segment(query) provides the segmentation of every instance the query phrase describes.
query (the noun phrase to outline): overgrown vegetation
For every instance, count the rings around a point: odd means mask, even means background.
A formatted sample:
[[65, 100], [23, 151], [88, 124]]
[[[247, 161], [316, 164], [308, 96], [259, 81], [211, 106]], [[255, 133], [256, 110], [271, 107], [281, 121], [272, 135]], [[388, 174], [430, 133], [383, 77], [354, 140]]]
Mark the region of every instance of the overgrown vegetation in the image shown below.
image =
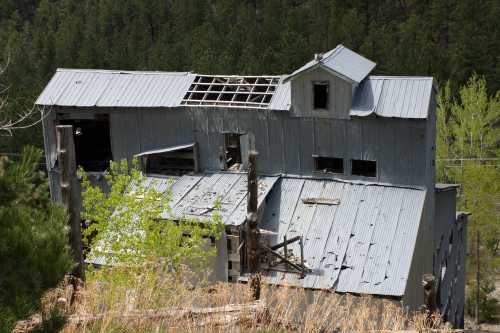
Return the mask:
[[[482, 287], [480, 293], [480, 311], [482, 320], [491, 320], [500, 309], [491, 296], [495, 281], [500, 271], [500, 139], [500, 128], [498, 124], [500, 117], [500, 91], [492, 96], [488, 96], [485, 78], [474, 75], [460, 90], [459, 98], [453, 98], [449, 84], [445, 85], [441, 91], [438, 99], [437, 172], [440, 181], [462, 184], [458, 199], [458, 209], [472, 213], [468, 225], [469, 235], [468, 239], [467, 282], [467, 313], [473, 315], [476, 296], [475, 286], [476, 282], [476, 247], [479, 246], [480, 256], [480, 274]], [[480, 236], [480, 245], [476, 240], [476, 231]]]
[[[126, 283], [107, 283], [95, 282], [89, 283], [81, 293], [68, 319], [68, 324], [61, 332], [248, 332], [363, 332], [377, 330], [413, 330], [424, 331], [430, 328], [447, 330], [436, 315], [429, 319], [424, 313], [408, 313], [401, 303], [374, 297], [361, 297], [350, 295], [341, 295], [325, 291], [314, 291], [290, 287], [263, 286], [261, 302], [253, 302], [250, 290], [246, 284], [221, 283], [207, 287], [199, 283], [196, 288], [190, 283], [190, 271], [184, 271], [185, 275], [167, 275], [159, 279], [151, 279], [140, 275]], [[54, 302], [59, 296], [56, 292], [49, 296]]]
[[41, 151], [31, 147], [25, 148], [19, 161], [15, 162], [6, 158], [0, 158], [0, 284], [0, 332], [10, 332], [15, 322], [26, 317], [40, 309], [40, 299], [43, 293], [57, 285], [72, 265], [68, 244], [66, 228], [66, 215], [64, 209], [50, 200], [46, 177], [39, 167], [42, 155]]
[[220, 237], [224, 228], [217, 211], [217, 202], [214, 203], [214, 213], [211, 219], [202, 223], [195, 219], [175, 217], [170, 208], [171, 195], [169, 189], [158, 191], [154, 182], [143, 177], [135, 159], [130, 167], [126, 159], [120, 163], [110, 162], [109, 170], [104, 175], [110, 191], [104, 191], [98, 186], [92, 185], [82, 168], [79, 173], [83, 178], [82, 186], [83, 206], [82, 217], [91, 223], [83, 232], [90, 251], [87, 255], [87, 259], [101, 258], [109, 265], [139, 267], [141, 271], [144, 266], [163, 266], [174, 272], [182, 263], [192, 263], [192, 269], [206, 268], [206, 262], [208, 258], [215, 255], [215, 247], [209, 244]]

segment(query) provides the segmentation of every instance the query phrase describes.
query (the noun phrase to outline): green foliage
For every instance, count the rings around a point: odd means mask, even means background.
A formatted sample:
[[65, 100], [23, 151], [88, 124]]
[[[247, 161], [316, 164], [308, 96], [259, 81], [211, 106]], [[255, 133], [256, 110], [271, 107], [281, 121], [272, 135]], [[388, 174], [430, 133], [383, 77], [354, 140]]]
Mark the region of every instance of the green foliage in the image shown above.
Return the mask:
[[438, 97], [437, 124], [437, 180], [462, 184], [457, 203], [460, 209], [471, 213], [468, 224], [468, 243], [470, 248], [467, 263], [467, 310], [472, 311], [475, 300], [475, 282], [476, 262], [475, 249], [476, 245], [475, 232], [480, 232], [480, 271], [482, 288], [480, 294], [480, 313], [484, 320], [491, 319], [489, 314], [495, 306], [487, 295], [494, 287], [493, 280], [498, 274], [500, 267], [499, 249], [500, 243], [500, 167], [499, 159], [500, 131], [498, 124], [500, 113], [500, 91], [493, 96], [488, 96], [485, 79], [474, 74], [465, 86], [461, 88], [458, 100], [454, 99], [451, 93], [450, 83], [445, 84]]
[[83, 210], [82, 217], [92, 222], [83, 234], [91, 249], [89, 257], [105, 257], [107, 263], [121, 267], [138, 268], [143, 273], [144, 267], [164, 266], [175, 273], [182, 264], [188, 264], [193, 269], [205, 268], [209, 257], [215, 255], [216, 249], [210, 245], [210, 237], [218, 239], [223, 231], [223, 225], [217, 210], [217, 202], [212, 219], [202, 222], [192, 219], [174, 219], [169, 205], [171, 198], [169, 190], [162, 193], [156, 190], [154, 183], [148, 185], [137, 166], [136, 159], [131, 166], [123, 159], [120, 163], [110, 162], [110, 167], [105, 177], [110, 189], [107, 193], [97, 186], [93, 186], [81, 168], [79, 173], [82, 177]]
[[[137, 70], [193, 71], [221, 74], [282, 74], [291, 72], [311, 59], [313, 53], [325, 51], [340, 43], [360, 52], [377, 63], [375, 74], [394, 75], [433, 75], [439, 83], [450, 79], [451, 95], [457, 95], [458, 89], [474, 71], [484, 75], [489, 84], [489, 93], [500, 89], [500, 65], [496, 56], [500, 53], [500, 1], [451, 1], [435, 0], [425, 1], [323, 0], [251, 1], [229, 0], [154, 0], [144, 1], [66, 0], [62, 1], [42, 0], [0, 0], [0, 63], [4, 63], [9, 53], [11, 61], [7, 71], [0, 82], [9, 87], [10, 104], [7, 112], [14, 114], [29, 107], [47, 83], [57, 67], [74, 67]], [[16, 132], [16, 139], [0, 141], [0, 149], [15, 151], [28, 142], [41, 146], [40, 127], [33, 130]]]
[[48, 289], [56, 286], [72, 265], [66, 232], [66, 215], [63, 207], [51, 202], [48, 193], [47, 181], [44, 173], [38, 170], [38, 164], [43, 154], [40, 150], [28, 147], [24, 149], [20, 162], [14, 162], [5, 158], [0, 160], [0, 260], [1, 264], [0, 283], [0, 332], [10, 332], [15, 321], [23, 318], [40, 309], [40, 297]]
[[[487, 280], [482, 280], [480, 287], [479, 294], [480, 322], [495, 322], [500, 312], [500, 305], [498, 300], [492, 297], [491, 293], [495, 290], [494, 283], [491, 279]], [[470, 284], [466, 290], [466, 296], [465, 311], [469, 316], [474, 317], [475, 311], [477, 292], [473, 283]]]

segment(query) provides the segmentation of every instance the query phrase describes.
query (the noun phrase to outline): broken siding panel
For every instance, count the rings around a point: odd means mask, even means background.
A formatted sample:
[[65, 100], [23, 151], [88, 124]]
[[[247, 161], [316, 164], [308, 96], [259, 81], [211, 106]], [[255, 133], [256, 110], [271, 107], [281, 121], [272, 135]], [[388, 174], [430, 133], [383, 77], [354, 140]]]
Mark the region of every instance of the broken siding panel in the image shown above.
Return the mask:
[[213, 187], [222, 176], [222, 174], [212, 174], [204, 177], [191, 189], [181, 201], [176, 204], [174, 211], [176, 216], [191, 215], [203, 215], [202, 213], [211, 209], [217, 196], [211, 190]]
[[[321, 197], [321, 193], [323, 192], [324, 184], [320, 181], [306, 181], [303, 187], [292, 218], [286, 232], [287, 239], [290, 239], [296, 236], [303, 236], [307, 235], [309, 229], [312, 221], [314, 219], [317, 205], [313, 204], [304, 204], [302, 200], [306, 198], [315, 197]], [[302, 281], [298, 281], [298, 277], [294, 274], [287, 274], [286, 279], [287, 283], [295, 285], [300, 285]], [[308, 252], [304, 252], [304, 259], [307, 263], [315, 261], [313, 260], [314, 253]], [[300, 248], [298, 243], [293, 243], [288, 247], [296, 254], [300, 254]], [[308, 247], [310, 242], [315, 240], [304, 238], [304, 248]]]
[[[316, 268], [320, 267], [321, 263], [325, 256], [325, 248], [332, 228], [334, 227], [336, 214], [339, 208], [339, 205], [315, 205], [317, 206], [314, 219], [312, 219], [307, 233], [305, 237], [308, 241], [303, 252], [312, 254], [307, 262], [310, 267]], [[325, 181], [323, 191], [321, 195], [322, 198], [336, 199], [340, 200], [344, 192], [344, 188], [346, 184], [342, 183]], [[316, 274], [309, 274], [304, 279], [302, 285], [308, 288], [314, 288], [318, 277]]]
[[316, 279], [315, 288], [336, 288], [337, 283], [342, 267], [347, 249], [359, 210], [359, 203], [364, 200], [365, 194], [364, 188], [360, 186], [353, 187], [349, 184], [345, 184], [344, 191], [340, 198], [341, 202], [339, 206], [331, 229], [329, 233], [324, 252], [324, 259], [320, 262], [319, 271], [325, 272]]
[[[260, 214], [261, 208], [265, 201], [267, 196], [270, 192], [274, 186], [274, 184], [278, 181], [279, 177], [259, 177], [258, 182], [258, 210]], [[234, 211], [227, 223], [231, 225], [240, 225], [245, 222], [247, 214], [247, 200], [241, 200], [240, 203]], [[246, 181], [242, 184], [245, 191], [247, 190]], [[247, 174], [242, 176], [246, 179]]]
[[375, 229], [375, 224], [380, 212], [380, 207], [381, 195], [383, 188], [365, 186], [366, 195], [366, 199], [359, 203], [360, 214], [357, 217], [352, 230], [352, 234], [346, 252], [343, 264], [348, 267], [340, 274], [337, 290], [343, 292], [352, 290], [356, 290], [361, 281], [362, 276], [367, 258], [368, 251], [372, 242], [372, 236]]
[[394, 241], [395, 234], [400, 217], [403, 200], [404, 192], [402, 189], [394, 189], [395, 193], [391, 193], [391, 191], [385, 191], [382, 206], [388, 209], [380, 215], [377, 224], [377, 228], [373, 236], [373, 245], [370, 249], [367, 261], [365, 265], [364, 281], [368, 282], [373, 285], [377, 285], [381, 283], [385, 280], [385, 274], [389, 262], [390, 246]]
[[393, 295], [397, 296], [405, 294], [404, 293], [409, 273], [411, 260], [407, 257], [412, 257], [418, 233], [423, 210], [423, 203], [425, 199], [425, 191], [406, 191], [403, 198], [402, 208], [390, 254], [389, 264], [386, 271], [387, 279], [379, 286], [383, 288], [387, 295]]

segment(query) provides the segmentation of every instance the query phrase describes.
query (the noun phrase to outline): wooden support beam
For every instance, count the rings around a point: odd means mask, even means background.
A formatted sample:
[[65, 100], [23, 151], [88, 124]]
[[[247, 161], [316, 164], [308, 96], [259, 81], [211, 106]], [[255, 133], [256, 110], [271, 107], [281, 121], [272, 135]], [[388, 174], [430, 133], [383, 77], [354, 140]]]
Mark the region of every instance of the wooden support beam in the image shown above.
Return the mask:
[[253, 151], [250, 151], [248, 157], [248, 186], [247, 209], [247, 217], [246, 221], [247, 231], [247, 239], [246, 243], [248, 263], [248, 271], [251, 275], [250, 280], [250, 285], [254, 299], [260, 299], [260, 289], [259, 262], [260, 264], [259, 250], [260, 232], [258, 226], [257, 212], [258, 208], [258, 184], [256, 168], [256, 164], [257, 152]]
[[76, 158], [73, 137], [73, 127], [70, 125], [60, 125], [56, 127], [57, 131], [57, 149], [60, 174], [60, 182], [62, 202], [66, 208], [68, 216], [69, 234], [69, 242], [76, 265], [72, 273], [73, 276], [84, 281], [84, 269], [83, 256], [80, 213], [80, 208], [78, 200], [79, 195], [79, 184], [76, 176]]

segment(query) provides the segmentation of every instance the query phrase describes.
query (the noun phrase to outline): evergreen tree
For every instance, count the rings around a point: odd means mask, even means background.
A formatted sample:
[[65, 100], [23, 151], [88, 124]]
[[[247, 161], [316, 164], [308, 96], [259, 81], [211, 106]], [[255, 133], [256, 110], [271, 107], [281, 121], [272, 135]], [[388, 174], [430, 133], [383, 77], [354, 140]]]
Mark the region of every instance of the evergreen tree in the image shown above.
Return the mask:
[[2, 269], [0, 276], [0, 332], [10, 332], [15, 322], [40, 309], [40, 299], [43, 293], [50, 288], [55, 287], [70, 268], [71, 260], [66, 232], [66, 215], [63, 208], [51, 202], [48, 193], [47, 180], [43, 172], [39, 171], [38, 164], [42, 156], [42, 152], [33, 148], [25, 148], [19, 162], [14, 162], [5, 158], [0, 159], [0, 231], [0, 261]]

